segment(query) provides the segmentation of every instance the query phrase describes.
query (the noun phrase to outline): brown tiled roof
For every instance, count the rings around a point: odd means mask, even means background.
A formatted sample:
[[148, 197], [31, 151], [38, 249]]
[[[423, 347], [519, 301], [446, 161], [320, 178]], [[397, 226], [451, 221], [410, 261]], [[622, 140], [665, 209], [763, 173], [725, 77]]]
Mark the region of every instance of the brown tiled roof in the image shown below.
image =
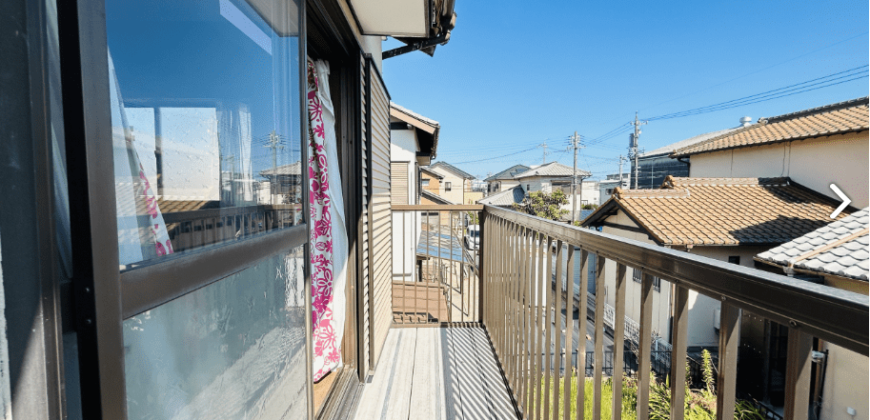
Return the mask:
[[757, 123], [713, 138], [706, 141], [675, 150], [669, 156], [676, 158], [714, 151], [752, 146], [856, 132], [867, 131], [870, 126], [868, 114], [868, 97], [848, 101], [769, 118], [761, 118]]
[[583, 221], [584, 226], [595, 225], [618, 208], [626, 213], [655, 240], [664, 245], [722, 246], [756, 244], [778, 244], [790, 241], [831, 222], [830, 215], [839, 204], [834, 200], [794, 183], [788, 178], [677, 178], [669, 176], [659, 190], [623, 190], [618, 188], [611, 199]]

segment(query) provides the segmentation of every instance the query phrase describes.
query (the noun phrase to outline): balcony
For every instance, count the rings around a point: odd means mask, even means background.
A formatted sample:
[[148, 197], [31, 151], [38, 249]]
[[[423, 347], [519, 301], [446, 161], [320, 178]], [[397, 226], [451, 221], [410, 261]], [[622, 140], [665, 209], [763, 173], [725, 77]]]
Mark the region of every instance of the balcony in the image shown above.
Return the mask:
[[[694, 365], [687, 352], [690, 290], [719, 301], [719, 341], [714, 364], [715, 418], [732, 418], [736, 407], [754, 406], [760, 418], [808, 419], [817, 415], [810, 392], [814, 368], [814, 339], [868, 356], [868, 297], [858, 294], [563, 224], [490, 206], [394, 206], [393, 213], [418, 214], [393, 230], [421, 239], [394, 247], [394, 266], [413, 261], [413, 274], [393, 279], [393, 322], [376, 374], [366, 385], [356, 418], [532, 418], [537, 419], [576, 418], [572, 407], [586, 407], [592, 418], [650, 417], [652, 406], [665, 390], [671, 407], [683, 407], [692, 389], [699, 388]], [[743, 312], [782, 325], [787, 332], [782, 408], [774, 411], [738, 389], [738, 377], [754, 367], [739, 363], [741, 316]], [[652, 333], [654, 286], [663, 280], [672, 286], [672, 338], [666, 341]], [[626, 284], [632, 281], [626, 268], [641, 269], [640, 319], [635, 323], [626, 318]], [[602, 394], [622, 396], [623, 381], [606, 381], [615, 372], [622, 372], [637, 395], [629, 408], [620, 398], [603, 401]], [[605, 270], [615, 265], [614, 306], [595, 296], [605, 296]], [[464, 239], [469, 218], [481, 220], [479, 249]], [[685, 411], [671, 408], [668, 417], [682, 420]], [[596, 285], [589, 291], [590, 272]], [[581, 380], [585, 390], [578, 393]]]

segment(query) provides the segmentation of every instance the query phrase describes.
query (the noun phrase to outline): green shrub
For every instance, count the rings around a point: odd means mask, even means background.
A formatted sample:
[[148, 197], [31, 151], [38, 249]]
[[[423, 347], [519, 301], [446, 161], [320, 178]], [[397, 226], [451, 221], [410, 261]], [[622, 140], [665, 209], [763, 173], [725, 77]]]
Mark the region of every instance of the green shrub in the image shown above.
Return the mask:
[[[716, 405], [717, 399], [711, 354], [705, 350], [702, 354], [703, 360], [703, 381], [702, 388], [696, 390], [690, 389], [689, 366], [686, 362], [686, 394], [684, 411], [686, 420], [714, 420], [716, 416]], [[649, 413], [651, 420], [666, 420], [670, 418], [671, 402], [669, 379], [660, 382], [651, 374]], [[637, 400], [637, 380], [630, 378], [623, 378], [622, 397], [622, 419], [636, 420]], [[764, 420], [763, 414], [750, 402], [741, 400], [736, 402], [734, 420]], [[612, 419], [613, 378], [606, 378], [602, 385], [602, 408], [601, 419], [606, 420]], [[594, 389], [592, 378], [584, 378], [584, 406], [585, 418], [592, 418]], [[560, 400], [557, 415], [552, 415], [552, 400], [547, 400], [547, 408], [551, 414], [550, 419], [561, 419], [564, 411], [564, 381], [560, 377], [558, 383]], [[570, 418], [576, 418], [576, 389], [571, 389]], [[572, 375], [570, 385], [576, 387], [576, 375]], [[550, 378], [550, 392], [552, 395], [555, 380]], [[541, 390], [542, 394], [546, 384], [542, 378]], [[540, 401], [544, 402], [546, 398], [542, 397]]]

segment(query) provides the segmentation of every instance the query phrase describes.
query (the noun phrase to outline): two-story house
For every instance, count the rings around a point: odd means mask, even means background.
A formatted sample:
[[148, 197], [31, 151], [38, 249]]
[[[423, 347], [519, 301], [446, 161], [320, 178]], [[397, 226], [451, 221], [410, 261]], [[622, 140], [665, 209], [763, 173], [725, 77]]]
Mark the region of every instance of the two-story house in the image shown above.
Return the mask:
[[458, 204], [466, 204], [466, 193], [472, 193], [474, 176], [446, 162], [440, 161], [429, 166], [430, 170], [444, 177], [440, 183], [438, 195], [451, 202]]
[[675, 150], [669, 156], [689, 164], [689, 177], [788, 177], [800, 184], [839, 200], [829, 185], [836, 184], [852, 201], [852, 205], [861, 208], [870, 205], [870, 156], [867, 152], [870, 142], [868, 131], [868, 97], [865, 97], [767, 118], [761, 118], [755, 123], [725, 133], [702, 142]]
[[484, 179], [487, 185], [487, 195], [492, 194], [512, 188], [519, 185], [519, 181], [515, 179], [516, 176], [527, 171], [532, 168], [525, 165], [517, 164], [503, 170]]

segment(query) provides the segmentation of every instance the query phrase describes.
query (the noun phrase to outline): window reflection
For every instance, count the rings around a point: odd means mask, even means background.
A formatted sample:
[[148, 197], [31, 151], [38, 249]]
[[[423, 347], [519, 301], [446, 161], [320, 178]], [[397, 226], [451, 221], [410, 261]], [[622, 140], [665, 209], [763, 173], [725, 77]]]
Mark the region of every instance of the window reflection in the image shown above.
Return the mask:
[[106, 3], [109, 66], [120, 263], [124, 266], [167, 255], [291, 226], [302, 222], [301, 124], [300, 120], [298, 6], [291, 0], [225, 0], [170, 2], [119, 0]]

